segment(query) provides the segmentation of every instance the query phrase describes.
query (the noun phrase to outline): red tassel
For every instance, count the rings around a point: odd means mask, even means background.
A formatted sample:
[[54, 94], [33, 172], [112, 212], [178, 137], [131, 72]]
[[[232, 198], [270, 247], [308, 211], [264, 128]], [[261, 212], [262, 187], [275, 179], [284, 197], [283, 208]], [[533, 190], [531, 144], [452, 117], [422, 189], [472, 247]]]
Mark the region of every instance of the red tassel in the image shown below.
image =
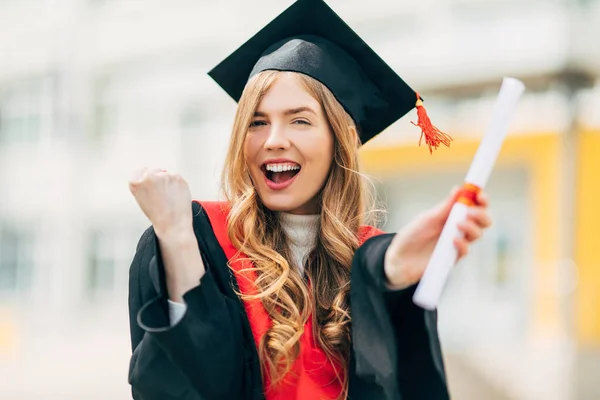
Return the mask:
[[417, 92], [417, 100], [416, 104], [418, 119], [417, 123], [411, 122], [412, 124], [421, 128], [422, 132], [419, 142], [419, 147], [424, 136], [430, 151], [431, 155], [434, 148], [438, 148], [441, 143], [449, 147], [452, 140], [453, 140], [450, 136], [443, 132], [433, 125], [423, 105], [422, 101]]

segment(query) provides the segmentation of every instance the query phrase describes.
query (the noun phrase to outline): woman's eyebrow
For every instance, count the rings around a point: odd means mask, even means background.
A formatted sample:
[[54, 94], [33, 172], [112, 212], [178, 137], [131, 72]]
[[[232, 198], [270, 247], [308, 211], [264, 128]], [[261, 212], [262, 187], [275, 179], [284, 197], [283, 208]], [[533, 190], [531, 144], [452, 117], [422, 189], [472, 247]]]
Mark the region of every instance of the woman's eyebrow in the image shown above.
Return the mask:
[[[303, 112], [309, 112], [316, 115], [316, 113], [312, 108], [305, 106], [301, 107], [299, 107], [285, 110], [282, 114], [287, 116], [297, 114]], [[254, 113], [254, 117], [267, 117], [267, 113], [261, 111], [257, 111]]]
[[284, 110], [284, 115], [292, 115], [297, 114], [303, 112], [309, 112], [315, 114], [316, 114], [314, 110], [309, 107], [303, 106], [305, 107], [300, 107], [286, 110], [285, 112]]

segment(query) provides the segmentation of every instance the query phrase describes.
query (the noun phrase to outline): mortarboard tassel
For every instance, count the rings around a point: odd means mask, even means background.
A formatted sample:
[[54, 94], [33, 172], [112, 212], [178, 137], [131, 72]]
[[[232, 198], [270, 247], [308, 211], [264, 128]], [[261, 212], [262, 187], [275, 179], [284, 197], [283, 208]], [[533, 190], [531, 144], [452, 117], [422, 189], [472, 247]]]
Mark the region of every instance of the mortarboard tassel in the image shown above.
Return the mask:
[[433, 125], [423, 105], [423, 102], [420, 98], [419, 94], [417, 92], [417, 100], [416, 104], [418, 120], [417, 123], [411, 122], [414, 125], [420, 127], [422, 131], [419, 143], [420, 147], [424, 135], [425, 137], [425, 141], [429, 148], [431, 155], [434, 147], [437, 149], [441, 142], [449, 148], [452, 139], [450, 136], [443, 132]]

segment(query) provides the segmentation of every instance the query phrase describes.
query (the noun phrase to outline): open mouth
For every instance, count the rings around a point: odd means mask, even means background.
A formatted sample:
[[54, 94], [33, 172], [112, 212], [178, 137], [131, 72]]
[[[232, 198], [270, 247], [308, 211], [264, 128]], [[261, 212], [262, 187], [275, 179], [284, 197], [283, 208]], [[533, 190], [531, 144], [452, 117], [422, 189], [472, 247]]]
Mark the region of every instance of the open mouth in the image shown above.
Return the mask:
[[277, 185], [283, 184], [289, 181], [295, 177], [299, 172], [301, 168], [300, 165], [293, 163], [275, 163], [273, 164], [270, 163], [262, 165], [262, 170], [265, 175], [267, 180]]

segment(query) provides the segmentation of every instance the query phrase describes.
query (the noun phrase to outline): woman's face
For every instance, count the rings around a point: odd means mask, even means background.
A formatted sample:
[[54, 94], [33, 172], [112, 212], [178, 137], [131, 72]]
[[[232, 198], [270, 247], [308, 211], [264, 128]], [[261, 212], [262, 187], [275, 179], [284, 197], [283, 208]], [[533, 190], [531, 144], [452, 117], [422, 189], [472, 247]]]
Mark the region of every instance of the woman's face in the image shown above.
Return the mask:
[[282, 73], [277, 78], [259, 104], [251, 123], [244, 144], [244, 154], [253, 182], [261, 200], [268, 209], [298, 214], [315, 214], [319, 212], [318, 194], [324, 185], [333, 161], [334, 139], [326, 118], [318, 101], [309, 94], [291, 73]]

